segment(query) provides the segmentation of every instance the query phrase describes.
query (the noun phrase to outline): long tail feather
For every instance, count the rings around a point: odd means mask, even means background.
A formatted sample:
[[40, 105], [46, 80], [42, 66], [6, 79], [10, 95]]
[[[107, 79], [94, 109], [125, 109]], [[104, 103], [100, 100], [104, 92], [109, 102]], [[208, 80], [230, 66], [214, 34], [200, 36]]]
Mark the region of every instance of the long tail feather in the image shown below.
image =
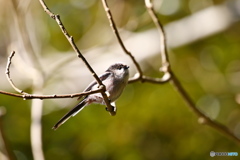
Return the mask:
[[76, 106], [65, 115], [51, 128], [55, 130], [57, 129], [71, 117], [76, 115], [78, 113], [85, 107], [86, 103], [86, 101], [84, 100], [82, 101]]

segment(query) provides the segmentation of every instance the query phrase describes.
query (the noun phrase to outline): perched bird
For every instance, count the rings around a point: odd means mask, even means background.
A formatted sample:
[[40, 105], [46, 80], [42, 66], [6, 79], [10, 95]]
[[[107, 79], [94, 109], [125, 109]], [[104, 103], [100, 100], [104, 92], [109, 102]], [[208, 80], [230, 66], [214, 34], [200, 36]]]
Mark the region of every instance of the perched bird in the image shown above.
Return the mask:
[[[112, 65], [103, 73], [103, 74], [99, 76], [100, 79], [105, 86], [108, 97], [111, 103], [117, 100], [123, 91], [128, 82], [129, 74], [128, 66], [122, 63], [116, 63]], [[101, 93], [97, 93], [89, 95], [88, 95], [82, 99], [78, 105], [77, 105], [59, 120], [53, 127], [54, 131], [55, 130], [59, 127], [65, 122], [72, 116], [74, 116], [78, 113], [86, 106], [93, 103], [96, 103], [105, 105], [105, 103]], [[92, 81], [84, 91], [89, 91], [97, 89], [99, 85], [96, 81]]]

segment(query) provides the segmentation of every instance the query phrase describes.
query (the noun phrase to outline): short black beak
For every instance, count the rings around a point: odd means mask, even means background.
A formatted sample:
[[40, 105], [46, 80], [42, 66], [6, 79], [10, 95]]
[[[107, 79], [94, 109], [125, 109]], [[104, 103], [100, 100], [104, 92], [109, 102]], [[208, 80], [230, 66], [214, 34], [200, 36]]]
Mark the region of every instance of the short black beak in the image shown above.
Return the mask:
[[124, 69], [128, 69], [130, 67], [126, 65], [125, 64]]

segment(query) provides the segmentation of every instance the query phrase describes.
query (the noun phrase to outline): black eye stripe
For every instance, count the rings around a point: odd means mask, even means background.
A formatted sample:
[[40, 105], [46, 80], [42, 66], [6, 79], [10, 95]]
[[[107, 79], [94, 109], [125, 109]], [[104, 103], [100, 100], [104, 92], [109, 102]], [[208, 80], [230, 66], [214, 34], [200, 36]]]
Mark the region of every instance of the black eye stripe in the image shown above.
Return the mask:
[[119, 69], [119, 70], [123, 68], [124, 66], [123, 65], [119, 65], [117, 69]]

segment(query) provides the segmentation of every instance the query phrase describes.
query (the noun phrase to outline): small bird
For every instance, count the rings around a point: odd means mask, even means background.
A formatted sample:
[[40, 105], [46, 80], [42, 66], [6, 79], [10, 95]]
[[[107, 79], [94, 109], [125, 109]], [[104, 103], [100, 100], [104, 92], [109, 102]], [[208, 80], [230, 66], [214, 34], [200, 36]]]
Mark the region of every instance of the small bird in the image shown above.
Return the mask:
[[[117, 100], [123, 91], [128, 82], [129, 74], [129, 66], [122, 63], [116, 63], [112, 65], [103, 73], [103, 74], [99, 76], [99, 78], [105, 86], [106, 88], [106, 92], [111, 103], [112, 103]], [[72, 116], [74, 116], [81, 111], [84, 107], [93, 103], [95, 103], [105, 105], [105, 103], [101, 93], [96, 93], [94, 94], [88, 95], [83, 98], [75, 107], [66, 114], [54, 125], [52, 129], [56, 130], [59, 127], [64, 123]], [[84, 92], [93, 90], [98, 89], [98, 84], [95, 80], [88, 85], [88, 86], [84, 91]], [[115, 107], [114, 110], [116, 109]]]

